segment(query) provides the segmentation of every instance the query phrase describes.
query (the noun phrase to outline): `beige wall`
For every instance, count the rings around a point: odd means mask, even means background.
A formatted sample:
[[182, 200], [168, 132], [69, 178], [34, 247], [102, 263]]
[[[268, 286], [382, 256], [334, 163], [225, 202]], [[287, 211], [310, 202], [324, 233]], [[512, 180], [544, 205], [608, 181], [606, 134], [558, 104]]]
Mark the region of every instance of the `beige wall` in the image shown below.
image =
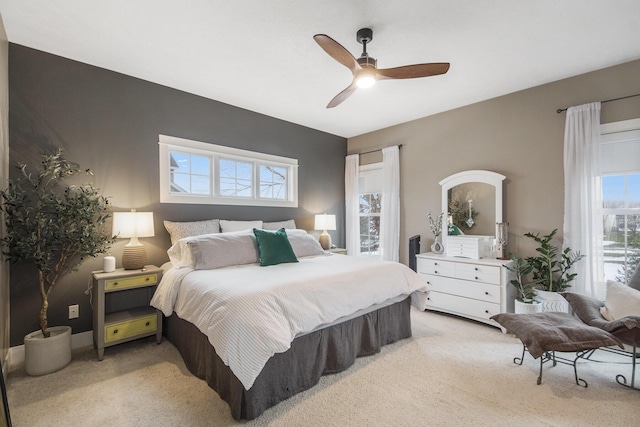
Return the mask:
[[[1, 16], [0, 17], [0, 166], [0, 188], [5, 188], [8, 177], [9, 155], [8, 106], [8, 42]], [[3, 369], [8, 370], [8, 365], [6, 358], [8, 354], [9, 342], [9, 284], [8, 265], [3, 259], [0, 263], [0, 357]], [[4, 219], [0, 220], [0, 232], [4, 237]]]
[[[401, 262], [408, 263], [408, 237], [421, 234], [422, 251], [428, 251], [433, 239], [426, 216], [429, 211], [436, 213], [441, 212], [439, 181], [451, 174], [470, 169], [484, 169], [500, 173], [507, 177], [504, 184], [504, 220], [510, 223], [510, 241], [508, 249], [522, 256], [531, 253], [533, 246], [522, 237], [528, 231], [546, 233], [557, 227], [561, 238], [563, 223], [563, 141], [565, 113], [557, 114], [556, 109], [590, 102], [610, 99], [640, 93], [640, 60], [536, 87], [356, 137], [348, 139], [348, 153], [352, 154], [401, 143]], [[636, 118], [640, 117], [640, 97], [602, 104], [602, 123]], [[377, 160], [377, 154], [362, 156], [361, 164]]]

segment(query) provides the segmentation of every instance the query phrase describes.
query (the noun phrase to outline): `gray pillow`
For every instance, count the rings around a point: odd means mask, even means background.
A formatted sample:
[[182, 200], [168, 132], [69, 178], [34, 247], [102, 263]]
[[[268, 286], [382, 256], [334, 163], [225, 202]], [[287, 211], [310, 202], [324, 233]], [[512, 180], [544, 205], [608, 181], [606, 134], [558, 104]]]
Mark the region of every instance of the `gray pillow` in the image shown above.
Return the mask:
[[164, 225], [168, 232], [169, 232], [172, 244], [174, 244], [182, 238], [207, 234], [218, 233], [220, 232], [220, 223], [218, 219], [213, 219], [209, 220], [188, 222], [180, 222], [164, 221]]
[[308, 234], [298, 234], [288, 233], [288, 238], [290, 243], [297, 258], [318, 255], [324, 255], [325, 253], [320, 244], [314, 237]]
[[236, 265], [255, 263], [259, 261], [258, 251], [255, 236], [244, 233], [222, 233], [198, 237], [194, 237], [187, 242], [191, 250], [194, 266], [198, 270], [213, 269]]
[[271, 230], [273, 231], [281, 229], [279, 228], [292, 229], [296, 229], [296, 225], [294, 220], [290, 218], [290, 220], [275, 222], [264, 222], [262, 228], [265, 230]]
[[635, 289], [640, 291], [640, 264], [639, 264], [636, 269], [633, 275], [632, 275], [628, 284], [628, 286]]

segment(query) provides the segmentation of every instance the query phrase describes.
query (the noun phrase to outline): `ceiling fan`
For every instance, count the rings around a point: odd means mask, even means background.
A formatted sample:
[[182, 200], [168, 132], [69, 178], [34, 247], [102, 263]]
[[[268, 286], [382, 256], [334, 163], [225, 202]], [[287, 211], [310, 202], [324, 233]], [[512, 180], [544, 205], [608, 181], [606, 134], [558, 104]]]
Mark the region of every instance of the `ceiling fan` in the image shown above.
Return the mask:
[[334, 108], [349, 97], [357, 88], [372, 87], [376, 80], [417, 78], [443, 74], [447, 72], [450, 67], [450, 63], [431, 63], [417, 64], [385, 69], [376, 68], [377, 60], [369, 56], [366, 50], [367, 44], [372, 41], [373, 32], [369, 27], [358, 30], [356, 37], [357, 41], [363, 45], [363, 51], [360, 58], [356, 59], [341, 45], [330, 37], [324, 34], [316, 34], [313, 39], [334, 59], [351, 70], [354, 78], [351, 84], [331, 100], [326, 108]]

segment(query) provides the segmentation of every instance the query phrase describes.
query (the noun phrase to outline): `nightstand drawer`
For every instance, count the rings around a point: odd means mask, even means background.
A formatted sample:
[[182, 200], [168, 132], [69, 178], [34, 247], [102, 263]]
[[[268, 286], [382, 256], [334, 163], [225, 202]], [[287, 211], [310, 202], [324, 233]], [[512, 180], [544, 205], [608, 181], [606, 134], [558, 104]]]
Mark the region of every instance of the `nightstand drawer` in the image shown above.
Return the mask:
[[155, 314], [143, 317], [118, 323], [112, 324], [105, 326], [105, 331], [104, 342], [109, 343], [136, 336], [141, 334], [155, 332], [157, 328], [157, 315]]
[[156, 284], [158, 280], [158, 274], [147, 274], [133, 277], [116, 279], [106, 280], [104, 285], [105, 291], [117, 290], [137, 287], [142, 286], [146, 286]]

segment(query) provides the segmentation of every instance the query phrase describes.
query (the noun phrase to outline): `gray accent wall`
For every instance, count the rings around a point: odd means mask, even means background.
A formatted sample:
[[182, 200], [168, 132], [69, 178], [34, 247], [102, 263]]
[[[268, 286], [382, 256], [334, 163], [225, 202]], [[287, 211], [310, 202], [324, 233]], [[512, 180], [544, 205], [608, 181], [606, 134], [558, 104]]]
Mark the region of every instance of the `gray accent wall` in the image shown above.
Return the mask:
[[[150, 263], [160, 265], [168, 260], [166, 253], [171, 241], [162, 224], [162, 220], [185, 221], [218, 218], [222, 219], [279, 221], [294, 218], [300, 228], [313, 229], [313, 215], [326, 212], [336, 214], [338, 230], [331, 232], [334, 244], [344, 246], [344, 158], [346, 154], [346, 139], [135, 78], [14, 44], [9, 44], [9, 83], [10, 161], [34, 164], [42, 152], [63, 148], [65, 157], [94, 172], [93, 183], [109, 196], [116, 212], [132, 209], [154, 212], [156, 237], [143, 239]], [[159, 204], [158, 138], [161, 134], [299, 159], [299, 208], [243, 207], [209, 205]], [[49, 325], [71, 325], [74, 333], [92, 330], [90, 298], [85, 294], [92, 270], [102, 269], [102, 259], [88, 259], [78, 271], [64, 278], [50, 297]], [[35, 272], [26, 266], [15, 265], [11, 270], [11, 346], [21, 345], [24, 335], [37, 329], [37, 312], [40, 302], [37, 292]], [[72, 304], [80, 304], [80, 319], [68, 320], [68, 307]], [[120, 240], [111, 248], [119, 263], [125, 241]], [[273, 102], [287, 102], [285, 98]]]
[[[558, 238], [562, 238], [564, 202], [563, 151], [564, 128], [566, 113], [557, 114], [556, 109], [636, 94], [640, 94], [640, 60], [558, 81], [355, 137], [348, 140], [348, 153], [357, 153], [394, 144], [403, 144], [400, 153], [401, 187], [401, 262], [408, 263], [408, 238], [417, 234], [421, 235], [422, 252], [429, 251], [434, 238], [428, 226], [427, 215], [430, 211], [435, 215], [442, 211], [439, 181], [462, 170], [485, 169], [505, 175], [504, 189], [503, 220], [509, 222], [509, 250], [523, 256], [533, 255], [533, 241], [522, 236], [527, 232], [546, 234], [555, 228], [559, 229]], [[601, 122], [605, 123], [640, 118], [640, 96], [633, 98], [602, 104]], [[377, 154], [361, 156], [361, 165], [378, 160]]]

